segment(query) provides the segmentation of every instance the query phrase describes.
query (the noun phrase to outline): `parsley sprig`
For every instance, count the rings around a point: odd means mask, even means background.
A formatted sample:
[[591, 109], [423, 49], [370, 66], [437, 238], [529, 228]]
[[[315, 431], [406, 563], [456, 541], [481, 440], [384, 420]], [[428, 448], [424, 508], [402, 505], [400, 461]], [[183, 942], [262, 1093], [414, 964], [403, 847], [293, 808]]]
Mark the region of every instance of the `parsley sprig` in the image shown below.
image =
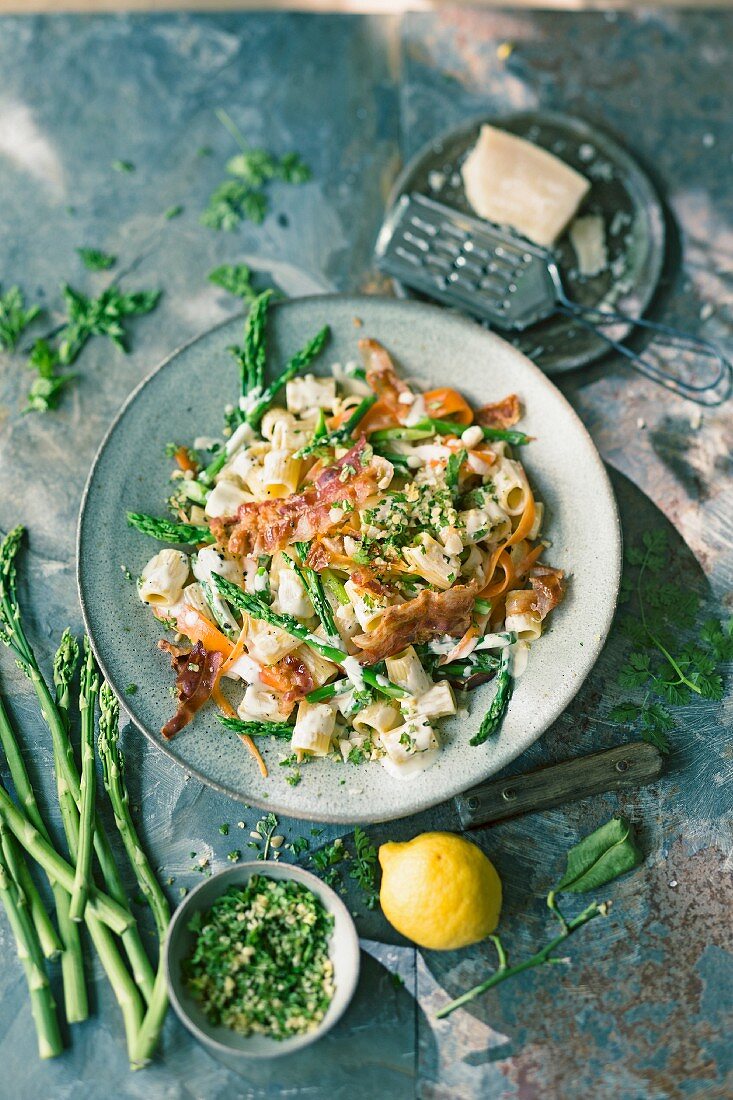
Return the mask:
[[365, 902], [367, 909], [371, 910], [375, 909], [378, 903], [378, 876], [377, 851], [366, 833], [357, 825], [354, 830], [354, 840], [355, 852], [349, 874], [363, 890], [366, 896]]
[[271, 182], [279, 181], [298, 185], [310, 179], [311, 171], [297, 153], [292, 152], [278, 158], [264, 149], [250, 147], [228, 114], [221, 109], [216, 111], [216, 116], [233, 138], [241, 151], [227, 162], [226, 169], [230, 178], [224, 180], [212, 193], [200, 219], [203, 225], [216, 230], [233, 231], [242, 221], [249, 220], [257, 225], [262, 223], [269, 209], [269, 197], [266, 189]]
[[207, 274], [209, 281], [229, 293], [240, 298], [246, 303], [254, 301], [258, 294], [252, 282], [252, 272], [248, 265], [242, 264], [224, 264], [217, 267]]
[[0, 294], [0, 349], [12, 351], [15, 347], [21, 335], [26, 328], [40, 314], [40, 307], [36, 305], [26, 308], [23, 294], [18, 286], [12, 286], [4, 294]]
[[117, 257], [114, 255], [95, 248], [86, 248], [83, 247], [75, 249], [86, 269], [92, 271], [102, 271], [109, 270], [116, 262]]
[[626, 552], [626, 571], [622, 585], [621, 600], [630, 607], [621, 627], [633, 645], [619, 676], [619, 685], [626, 690], [643, 693], [642, 701], [624, 701], [611, 710], [610, 719], [638, 727], [641, 736], [664, 752], [669, 751], [668, 734], [676, 725], [669, 708], [687, 704], [697, 697], [717, 701], [723, 697], [723, 682], [719, 665], [733, 658], [733, 619], [724, 626], [714, 618], [699, 624], [700, 598], [697, 593], [670, 580], [670, 553], [666, 531], [656, 530], [644, 533], [641, 546], [630, 546]]
[[114, 283], [94, 298], [86, 295], [67, 284], [61, 285], [66, 311], [66, 318], [52, 344], [50, 338], [37, 339], [29, 356], [28, 365], [38, 373], [29, 391], [27, 411], [47, 411], [56, 407], [66, 385], [76, 376], [72, 373], [59, 373], [57, 368], [68, 366], [75, 361], [92, 336], [106, 336], [125, 353], [128, 349], [124, 323], [127, 318], [148, 313], [157, 305], [161, 292], [156, 290], [124, 292]]

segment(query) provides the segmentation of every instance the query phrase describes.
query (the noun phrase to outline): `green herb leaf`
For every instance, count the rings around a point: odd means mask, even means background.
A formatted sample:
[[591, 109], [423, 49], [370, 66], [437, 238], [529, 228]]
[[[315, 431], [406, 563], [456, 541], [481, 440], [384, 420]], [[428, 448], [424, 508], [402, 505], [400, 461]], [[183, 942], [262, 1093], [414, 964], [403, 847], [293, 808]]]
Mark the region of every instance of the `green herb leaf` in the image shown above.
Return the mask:
[[91, 271], [102, 271], [110, 269], [116, 262], [117, 258], [116, 256], [94, 248], [77, 248], [76, 250], [86, 268]]
[[643, 855], [636, 841], [631, 823], [623, 817], [617, 816], [582, 840], [568, 852], [566, 872], [554, 892], [584, 893], [601, 887], [631, 870], [642, 862]]
[[228, 292], [248, 302], [254, 300], [257, 294], [252, 282], [252, 271], [246, 264], [225, 264], [219, 266], [211, 271], [208, 276], [208, 280]]
[[40, 313], [40, 306], [32, 306], [26, 309], [23, 295], [18, 286], [14, 286], [0, 296], [0, 349], [13, 350], [23, 332], [28, 326]]
[[227, 162], [226, 169], [231, 179], [224, 180], [213, 192], [200, 220], [206, 226], [217, 230], [232, 231], [244, 220], [249, 220], [258, 225], [262, 223], [269, 208], [269, 202], [266, 188], [273, 181], [278, 180], [292, 184], [301, 184], [310, 178], [310, 170], [297, 153], [288, 153], [280, 159], [264, 149], [250, 147], [227, 113], [217, 109], [217, 117], [234, 139], [241, 151]]
[[136, 171], [135, 165], [131, 161], [125, 160], [117, 159], [112, 161], [111, 166], [114, 171], [124, 174], [130, 174]]

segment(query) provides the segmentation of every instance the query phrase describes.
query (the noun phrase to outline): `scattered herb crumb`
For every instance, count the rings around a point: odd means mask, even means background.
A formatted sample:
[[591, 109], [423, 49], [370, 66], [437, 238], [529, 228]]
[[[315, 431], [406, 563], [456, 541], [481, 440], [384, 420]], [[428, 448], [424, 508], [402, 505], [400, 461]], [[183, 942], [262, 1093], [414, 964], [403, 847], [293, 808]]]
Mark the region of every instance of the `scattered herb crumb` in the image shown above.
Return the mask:
[[229, 861], [235, 863], [241, 859], [241, 851], [238, 849], [234, 849], [228, 853], [227, 858]]
[[222, 823], [219, 827], [219, 833], [224, 836], [227, 836], [229, 833], [229, 823]]
[[125, 690], [127, 695], [133, 695], [137, 693], [138, 689], [138, 685], [134, 683], [131, 683], [126, 686]]
[[174, 219], [182, 214], [184, 210], [184, 206], [179, 204], [169, 207], [164, 213], [165, 220], [170, 220]]
[[117, 159], [112, 161], [111, 166], [114, 171], [124, 174], [130, 174], [135, 172], [136, 170], [134, 163], [128, 160]]

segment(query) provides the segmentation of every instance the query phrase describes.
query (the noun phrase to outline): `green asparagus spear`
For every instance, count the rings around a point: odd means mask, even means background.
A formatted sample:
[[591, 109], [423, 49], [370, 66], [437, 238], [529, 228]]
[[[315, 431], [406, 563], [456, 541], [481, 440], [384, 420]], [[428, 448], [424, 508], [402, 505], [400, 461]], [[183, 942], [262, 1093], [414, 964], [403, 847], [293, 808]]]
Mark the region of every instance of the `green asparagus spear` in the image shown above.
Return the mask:
[[0, 894], [16, 943], [17, 954], [23, 965], [30, 997], [32, 1013], [36, 1029], [39, 1055], [44, 1060], [61, 1054], [63, 1048], [55, 1002], [51, 990], [37, 933], [23, 893], [10, 870], [14, 846], [4, 824], [0, 818]]
[[[214, 575], [213, 579], [220, 592], [232, 605], [249, 614], [254, 618], [262, 620], [281, 629], [304, 642], [311, 648], [333, 662], [341, 666], [349, 659], [349, 655], [310, 632], [292, 616], [277, 614], [256, 596], [249, 594], [219, 575]], [[406, 690], [390, 682], [386, 677], [378, 676], [373, 669], [364, 666], [360, 671], [365, 682], [379, 691], [395, 698], [401, 698], [410, 695]]]
[[316, 613], [329, 638], [338, 645], [340, 639], [331, 605], [326, 596], [321, 578], [317, 572], [305, 564], [309, 546], [308, 542], [295, 543], [302, 563], [301, 566], [286, 554], [284, 555], [290, 562], [304, 586]]
[[[80, 1022], [88, 1018], [88, 1002], [81, 941], [77, 924], [71, 919], [69, 895], [57, 881], [51, 881], [61, 941], [61, 959], [65, 1012], [68, 1023]], [[51, 843], [48, 830], [41, 815], [10, 719], [0, 699], [0, 736], [17, 796], [27, 816], [47, 842]], [[42, 904], [22, 858], [19, 853], [19, 884], [28, 898], [34, 919], [37, 920], [36, 905]]]
[[[371, 442], [378, 443], [393, 439], [401, 439], [414, 440], [428, 437], [434, 434], [461, 436], [466, 429], [465, 425], [455, 422], [424, 418], [409, 427], [399, 427], [384, 429], [374, 432], [370, 438]], [[491, 441], [501, 440], [517, 446], [522, 446], [531, 442], [531, 437], [522, 432], [516, 430], [481, 427], [484, 440]]]
[[[29, 678], [36, 694], [42, 715], [50, 731], [54, 748], [54, 757], [62, 768], [64, 780], [78, 809], [81, 803], [80, 779], [71, 750], [65, 720], [49, 690], [24, 631], [16, 590], [16, 557], [24, 531], [21, 525], [10, 532], [0, 544], [0, 640], [12, 650], [19, 666]], [[130, 912], [126, 896], [102, 822], [97, 815], [94, 833], [94, 845], [107, 892], [117, 907], [119, 932], [132, 967], [135, 982], [147, 1000], [152, 996], [154, 979], [153, 971], [142, 944], [135, 920]], [[64, 886], [71, 894], [71, 886]], [[52, 848], [51, 856], [58, 855]], [[43, 852], [48, 864], [48, 853]], [[27, 847], [21, 835], [21, 843]]]
[[[143, 1017], [143, 1007], [140, 992], [124, 964], [112, 933], [87, 907], [85, 921], [89, 934], [122, 1013], [129, 1057], [132, 1064], [135, 1046]], [[54, 675], [57, 708], [64, 719], [68, 732], [70, 707], [69, 688], [79, 656], [78, 643], [66, 630], [54, 660]], [[54, 759], [61, 815], [70, 855], [74, 863], [77, 859], [79, 827], [79, 814], [69, 787], [64, 777], [64, 770], [57, 754], [58, 746], [54, 743]], [[75, 772], [76, 768], [71, 742], [67, 739], [66, 745], [70, 766]]]
[[506, 710], [512, 691], [511, 662], [511, 656], [509, 647], [505, 647], [501, 652], [500, 663], [496, 678], [496, 691], [491, 704], [475, 736], [470, 739], [470, 744], [475, 746], [483, 743], [497, 730]]
[[272, 736], [284, 739], [290, 738], [294, 727], [286, 722], [263, 721], [247, 721], [218, 715], [220, 722], [228, 729], [238, 734], [252, 737], [265, 736]]
[[128, 524], [144, 534], [161, 541], [169, 542], [181, 545], [197, 545], [203, 543], [211, 543], [216, 541], [210, 530], [207, 526], [182, 523], [138, 513], [128, 512], [127, 517]]
[[241, 377], [241, 393], [244, 397], [254, 387], [263, 388], [266, 363], [266, 324], [268, 308], [273, 291], [268, 289], [254, 299], [250, 308], [245, 326], [244, 341], [240, 359]]
[[[50, 959], [58, 955], [64, 950], [64, 944], [59, 937], [25, 861], [18, 851], [17, 856], [18, 873], [17, 877], [19, 886], [28, 902], [44, 955]], [[17, 797], [26, 810], [30, 806], [34, 806], [38, 821], [40, 816], [22, 755], [8, 714], [0, 697], [0, 739]], [[68, 898], [65, 894], [54, 889], [54, 899], [58, 910], [61, 893], [66, 899], [66, 904], [68, 909]]]
[[114, 812], [115, 822], [139, 886], [152, 911], [160, 946], [160, 956], [152, 997], [134, 1044], [131, 1059], [134, 1069], [147, 1064], [157, 1044], [168, 1004], [163, 955], [163, 945], [170, 920], [170, 911], [168, 902], [152, 869], [133, 822], [129, 807], [129, 798], [124, 775], [124, 759], [119, 746], [119, 703], [106, 681], [100, 692], [100, 712], [98, 747], [103, 769], [104, 785]]
[[374, 393], [365, 397], [354, 410], [344, 424], [327, 435], [323, 437], [313, 439], [296, 453], [296, 457], [305, 457], [322, 448], [332, 448], [349, 442], [354, 430], [378, 398]]
[[322, 350], [330, 333], [330, 328], [326, 325], [298, 352], [292, 358], [279, 376], [262, 391], [246, 414], [246, 419], [253, 427], [257, 428], [264, 414], [273, 402], [280, 389], [297, 374], [306, 368]]
[[79, 706], [81, 717], [81, 796], [79, 837], [75, 876], [69, 913], [72, 920], [79, 921], [83, 919], [92, 880], [91, 875], [93, 840], [95, 820], [96, 776], [94, 746], [94, 731], [95, 709], [99, 688], [99, 679], [90, 645], [86, 636], [84, 642], [84, 659], [81, 672]]
[[[0, 783], [0, 815], [27, 853], [32, 856], [49, 876], [58, 880], [70, 896], [74, 885], [74, 869], [37, 830], [17, 807], [4, 787]], [[94, 887], [90, 894], [87, 907], [116, 934], [120, 935], [135, 923], [134, 918], [129, 911], [102, 891]]]

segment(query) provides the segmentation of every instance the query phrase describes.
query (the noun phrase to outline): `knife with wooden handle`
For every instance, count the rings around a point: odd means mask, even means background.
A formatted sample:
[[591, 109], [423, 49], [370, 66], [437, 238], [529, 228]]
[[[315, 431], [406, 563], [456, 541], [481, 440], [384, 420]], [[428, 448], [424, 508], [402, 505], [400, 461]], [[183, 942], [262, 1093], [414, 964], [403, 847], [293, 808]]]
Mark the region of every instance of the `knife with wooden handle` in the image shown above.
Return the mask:
[[[489, 781], [454, 798], [455, 822], [445, 821], [445, 807], [441, 811], [440, 829], [471, 830], [529, 813], [551, 808], [601, 793], [638, 787], [652, 782], [662, 774], [664, 758], [656, 747], [645, 742], [632, 742], [617, 747], [542, 767], [526, 773]], [[360, 936], [390, 944], [407, 945], [407, 941], [389, 925], [379, 909], [365, 911], [363, 892], [350, 877], [346, 862], [342, 876], [346, 903], [354, 916]], [[368, 826], [370, 841], [377, 846], [388, 840], [409, 840], [415, 833], [415, 824], [405, 819]], [[354, 838], [352, 833], [343, 837], [343, 843], [351, 854], [354, 850]]]

